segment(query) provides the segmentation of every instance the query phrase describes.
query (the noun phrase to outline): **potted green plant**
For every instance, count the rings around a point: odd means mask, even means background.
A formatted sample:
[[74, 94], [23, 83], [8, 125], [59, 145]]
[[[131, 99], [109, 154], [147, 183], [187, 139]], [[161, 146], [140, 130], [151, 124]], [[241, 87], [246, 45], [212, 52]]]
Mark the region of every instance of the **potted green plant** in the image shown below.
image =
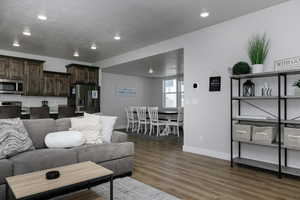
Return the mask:
[[235, 64], [232, 69], [232, 74], [234, 75], [249, 74], [251, 71], [251, 69], [248, 63], [244, 62], [239, 62]]
[[248, 49], [248, 55], [251, 61], [252, 65], [252, 73], [260, 73], [264, 71], [264, 63], [269, 52], [270, 46], [270, 42], [267, 38], [265, 33], [264, 35], [257, 35], [253, 36], [253, 38], [249, 40]]
[[296, 96], [300, 96], [300, 80], [296, 81], [293, 85], [295, 87], [294, 94]]

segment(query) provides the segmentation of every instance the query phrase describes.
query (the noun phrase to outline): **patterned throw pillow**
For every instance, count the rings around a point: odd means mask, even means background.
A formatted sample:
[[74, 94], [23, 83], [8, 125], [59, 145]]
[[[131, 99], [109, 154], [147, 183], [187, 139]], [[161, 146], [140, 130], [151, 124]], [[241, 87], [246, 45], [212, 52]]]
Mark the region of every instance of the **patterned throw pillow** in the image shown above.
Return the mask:
[[23, 122], [19, 119], [0, 119], [0, 159], [1, 159], [13, 156], [17, 154], [25, 151], [34, 149], [32, 141], [29, 137], [27, 132], [23, 124]]
[[102, 127], [99, 120], [94, 119], [80, 118], [71, 118], [71, 129], [70, 127], [69, 131], [76, 131], [80, 132], [84, 135], [86, 143], [87, 144], [99, 144], [103, 143], [102, 135], [101, 133]]

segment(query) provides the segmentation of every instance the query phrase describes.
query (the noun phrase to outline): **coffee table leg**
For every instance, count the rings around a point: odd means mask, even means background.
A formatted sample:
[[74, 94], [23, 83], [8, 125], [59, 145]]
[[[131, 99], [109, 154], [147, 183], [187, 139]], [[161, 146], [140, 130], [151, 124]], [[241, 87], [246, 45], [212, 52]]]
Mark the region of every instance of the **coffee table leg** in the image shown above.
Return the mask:
[[110, 200], [113, 200], [113, 176], [111, 176], [110, 181]]

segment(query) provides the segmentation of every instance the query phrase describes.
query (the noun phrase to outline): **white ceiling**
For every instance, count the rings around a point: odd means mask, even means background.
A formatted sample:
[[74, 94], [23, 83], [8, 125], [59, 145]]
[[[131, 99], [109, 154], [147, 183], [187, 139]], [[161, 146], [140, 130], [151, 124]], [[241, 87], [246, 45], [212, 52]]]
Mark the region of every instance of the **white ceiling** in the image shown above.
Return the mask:
[[[286, 1], [287, 0], [0, 0], [0, 49], [4, 49], [55, 57], [70, 59], [74, 59], [73, 54], [74, 50], [79, 50], [80, 55], [77, 59], [81, 61], [94, 62], [132, 50], [136, 49], [186, 33], [193, 31], [231, 19], [252, 12]], [[23, 27], [29, 27], [32, 33], [32, 37], [26, 37], [22, 35]], [[208, 10], [212, 15], [208, 18], [204, 19], [200, 18], [199, 13], [204, 10]], [[41, 13], [45, 13], [49, 19], [45, 22], [39, 21], [36, 16]], [[20, 39], [21, 48], [12, 47], [12, 42], [16, 38]], [[120, 41], [113, 40], [114, 33], [120, 33], [122, 38]], [[96, 42], [98, 48], [95, 52], [89, 48], [92, 42]]]
[[[103, 68], [102, 71], [111, 73], [128, 75], [137, 76], [142, 76], [152, 78], [161, 78], [171, 76], [179, 75], [183, 74], [184, 70], [184, 61], [183, 63], [184, 55], [184, 51], [185, 50], [181, 49], [176, 50], [164, 53], [137, 60], [106, 68]], [[153, 71], [153, 74], [149, 73], [150, 67]]]

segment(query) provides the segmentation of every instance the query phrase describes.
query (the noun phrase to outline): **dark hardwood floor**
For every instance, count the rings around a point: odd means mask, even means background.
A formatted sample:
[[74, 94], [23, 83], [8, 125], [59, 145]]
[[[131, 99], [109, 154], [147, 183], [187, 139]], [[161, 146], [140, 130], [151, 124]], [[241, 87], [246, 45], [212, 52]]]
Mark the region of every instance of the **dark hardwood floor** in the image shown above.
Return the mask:
[[[135, 143], [135, 147], [136, 153], [135, 158], [133, 178], [173, 195], [186, 200], [300, 200], [300, 179], [287, 178], [279, 179], [273, 174], [246, 168], [238, 167], [231, 168], [228, 161], [216, 159], [189, 153], [182, 152], [182, 140], [176, 137], [162, 138], [143, 137], [134, 135], [130, 135], [129, 140]], [[100, 199], [94, 195], [84, 191], [83, 195], [79, 195], [76, 199], [80, 200], [87, 199], [91, 200]]]
[[136, 136], [130, 136], [129, 140], [135, 142], [136, 153], [133, 177], [142, 182], [183, 199], [192, 200], [271, 200], [300, 200], [300, 179], [288, 178], [279, 179], [273, 174], [246, 168], [236, 166], [232, 169], [228, 161], [221, 160], [184, 152], [182, 150], [182, 140], [175, 137], [164, 139], [152, 139]]

